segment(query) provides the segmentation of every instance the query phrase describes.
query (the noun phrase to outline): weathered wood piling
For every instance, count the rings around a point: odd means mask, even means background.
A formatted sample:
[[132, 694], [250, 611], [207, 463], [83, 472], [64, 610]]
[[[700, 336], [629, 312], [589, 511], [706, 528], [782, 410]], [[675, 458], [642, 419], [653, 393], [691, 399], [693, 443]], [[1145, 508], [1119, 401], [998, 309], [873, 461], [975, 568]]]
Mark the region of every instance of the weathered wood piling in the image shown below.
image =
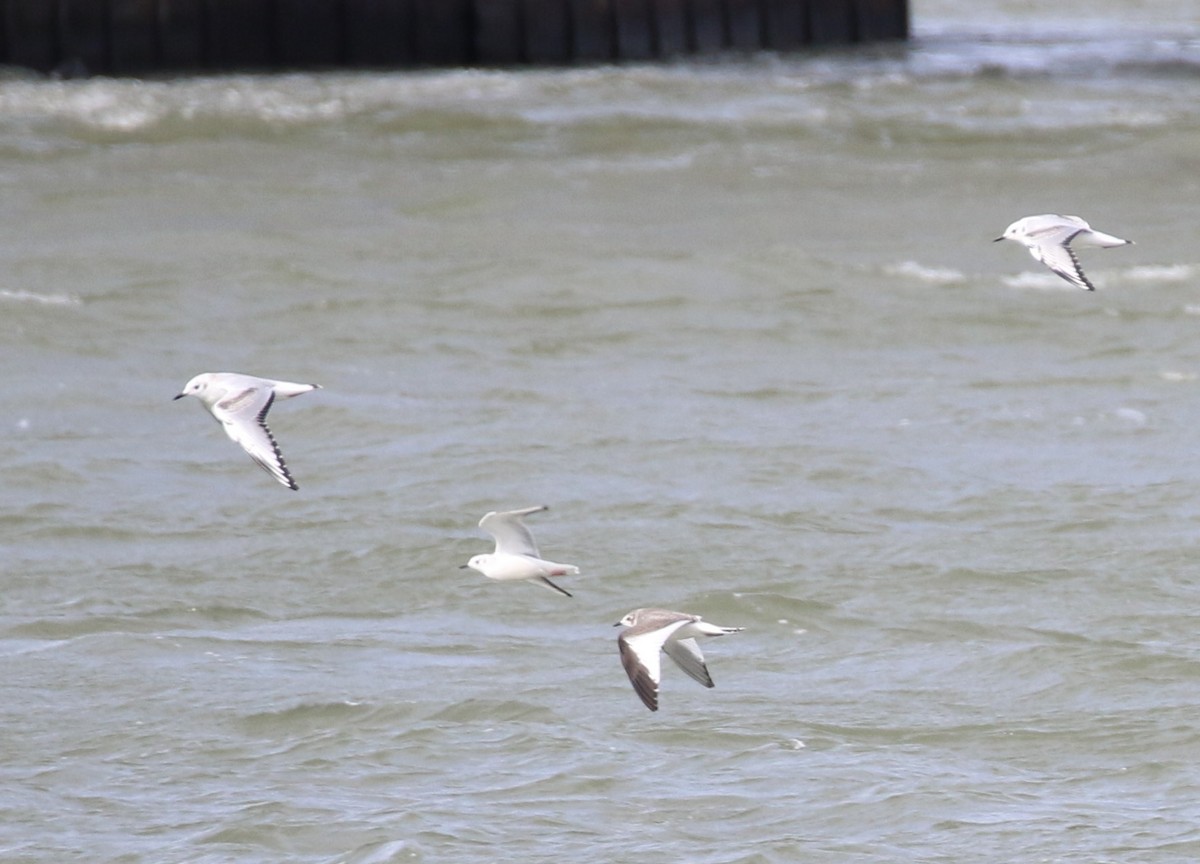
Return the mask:
[[908, 33], [908, 0], [0, 0], [0, 64], [26, 67], [43, 72], [120, 75], [168, 72], [376, 67], [561, 65], [653, 60], [726, 51], [792, 51], [806, 46], [904, 39]]

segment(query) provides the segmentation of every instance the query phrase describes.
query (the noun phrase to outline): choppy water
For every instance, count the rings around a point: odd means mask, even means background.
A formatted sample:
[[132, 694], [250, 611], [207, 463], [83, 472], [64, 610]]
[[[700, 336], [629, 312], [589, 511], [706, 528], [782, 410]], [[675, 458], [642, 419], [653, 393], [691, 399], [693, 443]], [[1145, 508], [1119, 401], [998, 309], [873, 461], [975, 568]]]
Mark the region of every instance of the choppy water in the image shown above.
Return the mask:
[[[0, 81], [0, 539], [0, 857], [6, 862], [621, 862], [1184, 862], [1200, 857], [1198, 577], [1200, 377], [1200, 22], [1193, 4], [1161, 2], [1133, 13], [1091, 4], [1049, 20], [1030, 5], [915, 9], [913, 45], [842, 54], [558, 72], [239, 77], [172, 81]], [[219, 368], [321, 383], [326, 389], [274, 407], [271, 423], [301, 489], [291, 494], [255, 467], [192, 402], [169, 401], [193, 373]], [[686, 609], [746, 631], [705, 645], [716, 687], [709, 692], [667, 667], [658, 714], [644, 711], [620, 669], [611, 622], [640, 604]], [[550, 503], [534, 526], [546, 554], [582, 566], [573, 601], [533, 586], [493, 584], [457, 566], [490, 546], [474, 525], [487, 509]], [[1081, 253], [1097, 293], [1075, 292], [1012, 245], [988, 242], [1017, 216], [1074, 211], [1138, 245]]]

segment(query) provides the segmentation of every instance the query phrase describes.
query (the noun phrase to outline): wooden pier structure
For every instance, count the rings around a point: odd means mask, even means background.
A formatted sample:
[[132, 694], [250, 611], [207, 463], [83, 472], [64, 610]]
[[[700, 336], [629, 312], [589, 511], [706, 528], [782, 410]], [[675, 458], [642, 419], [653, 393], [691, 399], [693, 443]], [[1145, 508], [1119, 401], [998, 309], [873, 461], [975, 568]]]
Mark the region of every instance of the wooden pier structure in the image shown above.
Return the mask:
[[0, 0], [0, 64], [63, 74], [126, 75], [314, 69], [473, 66], [565, 65], [649, 61], [724, 52], [793, 51], [816, 46], [906, 39], [909, 26], [908, 0]]

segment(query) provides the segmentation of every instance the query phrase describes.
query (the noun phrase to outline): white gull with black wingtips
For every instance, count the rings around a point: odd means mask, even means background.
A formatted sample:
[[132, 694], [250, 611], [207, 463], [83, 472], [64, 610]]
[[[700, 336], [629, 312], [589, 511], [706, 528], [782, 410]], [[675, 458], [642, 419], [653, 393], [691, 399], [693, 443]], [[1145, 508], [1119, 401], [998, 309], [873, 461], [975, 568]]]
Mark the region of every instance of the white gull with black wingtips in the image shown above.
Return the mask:
[[524, 516], [548, 510], [547, 506], [543, 505], [516, 510], [486, 513], [478, 525], [495, 539], [495, 550], [491, 553], [474, 555], [461, 569], [472, 568], [491, 579], [501, 581], [532, 580], [569, 597], [573, 595], [548, 578], [579, 574], [579, 568], [574, 565], [557, 563], [541, 557], [531, 532], [522, 520]]
[[283, 485], [293, 490], [298, 488], [266, 423], [266, 416], [276, 398], [289, 398], [318, 389], [320, 385], [296, 383], [262, 378], [236, 373], [202, 373], [192, 378], [174, 399], [195, 396], [221, 425], [228, 437], [240, 445], [253, 460]]
[[1069, 283], [1085, 290], [1094, 291], [1095, 287], [1083, 272], [1071, 244], [1108, 248], [1133, 244], [1133, 242], [1094, 230], [1081, 217], [1050, 214], [1043, 214], [1023, 218], [1011, 224], [994, 242], [1009, 240], [1023, 244], [1033, 257]]

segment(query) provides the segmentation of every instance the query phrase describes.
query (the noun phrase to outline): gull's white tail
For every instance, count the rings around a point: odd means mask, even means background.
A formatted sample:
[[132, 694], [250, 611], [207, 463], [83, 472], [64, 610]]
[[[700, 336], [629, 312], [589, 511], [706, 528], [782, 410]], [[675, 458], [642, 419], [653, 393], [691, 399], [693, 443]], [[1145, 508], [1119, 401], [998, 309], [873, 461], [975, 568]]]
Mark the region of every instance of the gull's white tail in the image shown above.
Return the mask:
[[282, 381], [274, 381], [274, 392], [277, 398], [291, 398], [318, 389], [322, 389], [320, 385], [298, 383]]
[[1082, 231], [1074, 238], [1074, 242], [1079, 245], [1092, 246], [1108, 248], [1126, 245], [1133, 245], [1133, 241], [1127, 240], [1093, 230], [1091, 231]]

